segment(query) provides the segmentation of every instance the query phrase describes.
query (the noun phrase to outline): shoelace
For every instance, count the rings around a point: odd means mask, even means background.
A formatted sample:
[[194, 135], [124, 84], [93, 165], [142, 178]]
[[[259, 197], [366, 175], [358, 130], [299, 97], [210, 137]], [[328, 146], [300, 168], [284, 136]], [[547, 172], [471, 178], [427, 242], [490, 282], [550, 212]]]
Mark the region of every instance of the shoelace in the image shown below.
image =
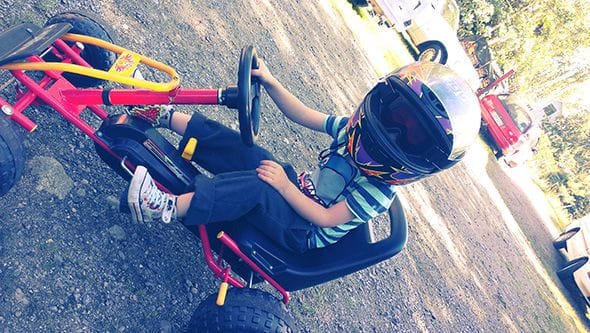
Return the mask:
[[150, 208], [158, 212], [162, 211], [161, 212], [161, 217], [163, 222], [167, 224], [171, 222], [173, 218], [176, 214], [176, 197], [168, 194], [161, 191], [154, 185], [153, 186], [147, 198], [147, 203]]

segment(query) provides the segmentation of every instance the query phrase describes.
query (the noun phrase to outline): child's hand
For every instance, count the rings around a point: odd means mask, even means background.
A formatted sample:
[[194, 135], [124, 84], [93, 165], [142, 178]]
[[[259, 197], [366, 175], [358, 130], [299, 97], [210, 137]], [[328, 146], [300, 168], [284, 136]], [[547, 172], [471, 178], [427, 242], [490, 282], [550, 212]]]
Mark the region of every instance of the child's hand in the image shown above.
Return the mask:
[[258, 57], [258, 69], [252, 69], [251, 72], [252, 76], [257, 77], [264, 86], [266, 86], [272, 83], [275, 79], [273, 75], [272, 75], [262, 59]]
[[281, 194], [285, 192], [292, 183], [291, 183], [286, 174], [282, 166], [274, 161], [268, 160], [262, 160], [260, 166], [256, 170], [258, 174], [258, 177], [270, 185], [277, 190]]

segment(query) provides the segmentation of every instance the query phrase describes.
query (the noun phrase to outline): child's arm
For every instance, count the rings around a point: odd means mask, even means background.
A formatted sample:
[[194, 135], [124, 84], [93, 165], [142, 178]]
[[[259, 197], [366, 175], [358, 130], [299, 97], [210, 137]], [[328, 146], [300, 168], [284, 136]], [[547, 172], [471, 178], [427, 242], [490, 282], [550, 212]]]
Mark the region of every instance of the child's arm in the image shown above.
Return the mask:
[[324, 131], [323, 124], [327, 115], [310, 108], [304, 104], [296, 97], [287, 90], [270, 72], [262, 60], [259, 58], [259, 69], [252, 69], [252, 75], [258, 77], [262, 85], [280, 110], [284, 113], [287, 118], [301, 125], [310, 129], [322, 132]]
[[355, 217], [343, 200], [328, 208], [322, 206], [304, 194], [291, 182], [290, 182], [281, 165], [273, 161], [263, 160], [257, 170], [259, 178], [266, 182], [276, 189], [298, 214], [307, 220], [320, 227], [333, 227], [348, 222]]

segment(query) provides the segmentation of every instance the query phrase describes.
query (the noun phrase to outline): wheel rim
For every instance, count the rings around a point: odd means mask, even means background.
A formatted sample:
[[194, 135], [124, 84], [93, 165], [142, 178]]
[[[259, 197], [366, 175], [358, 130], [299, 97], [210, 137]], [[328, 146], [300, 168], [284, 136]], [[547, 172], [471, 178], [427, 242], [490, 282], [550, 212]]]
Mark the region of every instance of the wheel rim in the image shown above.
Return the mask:
[[571, 230], [559, 236], [556, 240], [556, 242], [561, 242], [569, 240], [577, 231], [575, 230]]
[[429, 61], [433, 62], [437, 59], [438, 51], [433, 48], [428, 48], [421, 53], [419, 59], [421, 61]]
[[564, 271], [569, 271], [570, 269], [572, 273], [580, 268], [584, 265], [585, 265], [588, 260], [587, 258], [583, 257], [582, 258], [578, 258], [563, 268]]

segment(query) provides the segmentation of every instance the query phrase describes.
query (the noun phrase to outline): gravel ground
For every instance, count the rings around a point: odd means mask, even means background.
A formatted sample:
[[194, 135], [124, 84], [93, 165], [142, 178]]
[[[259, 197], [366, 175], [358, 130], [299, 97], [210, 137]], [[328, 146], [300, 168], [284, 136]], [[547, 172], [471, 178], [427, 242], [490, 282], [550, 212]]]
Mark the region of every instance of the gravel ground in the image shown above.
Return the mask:
[[[36, 132], [24, 135], [28, 158], [25, 174], [15, 188], [0, 200], [0, 332], [166, 332], [183, 330], [199, 301], [217, 289], [216, 284], [201, 258], [200, 242], [181, 225], [135, 225], [116, 209], [118, 195], [127, 185], [98, 159], [89, 140], [49, 110], [41, 107], [26, 113], [40, 125]], [[551, 235], [537, 223], [540, 218], [522, 193], [503, 174], [504, 170], [485, 156], [473, 159], [484, 167], [477, 169], [463, 163], [440, 176], [401, 189], [410, 226], [408, 247], [396, 258], [338, 280], [295, 293], [289, 308], [306, 332], [470, 332], [477, 331], [526, 332], [571, 332], [584, 329], [562, 309], [563, 304], [549, 291], [548, 283], [562, 288], [553, 271], [561, 261], [550, 245]], [[117, 43], [176, 67], [186, 87], [222, 87], [235, 83], [237, 60], [242, 45], [254, 44], [276, 76], [304, 102], [326, 113], [348, 114], [376, 78], [349, 29], [327, 1], [262, 0], [176, 1], [147, 0], [131, 1], [0, 1], [1, 28], [23, 20], [43, 24], [50, 15], [67, 10], [80, 9], [100, 15], [118, 35]], [[298, 169], [311, 167], [320, 148], [328, 143], [328, 137], [308, 141], [309, 132], [287, 122], [267, 99], [263, 105], [261, 144], [271, 150], [279, 159], [292, 160]], [[201, 112], [237, 128], [236, 113], [223, 108], [207, 107], [197, 108], [179, 107], [180, 112]], [[535, 250], [546, 278], [524, 253], [523, 246]], [[489, 176], [497, 187], [493, 191], [481, 181]], [[575, 303], [576, 295], [565, 294]], [[586, 309], [576, 304], [577, 313]], [[505, 200], [495, 200], [494, 192]]]

